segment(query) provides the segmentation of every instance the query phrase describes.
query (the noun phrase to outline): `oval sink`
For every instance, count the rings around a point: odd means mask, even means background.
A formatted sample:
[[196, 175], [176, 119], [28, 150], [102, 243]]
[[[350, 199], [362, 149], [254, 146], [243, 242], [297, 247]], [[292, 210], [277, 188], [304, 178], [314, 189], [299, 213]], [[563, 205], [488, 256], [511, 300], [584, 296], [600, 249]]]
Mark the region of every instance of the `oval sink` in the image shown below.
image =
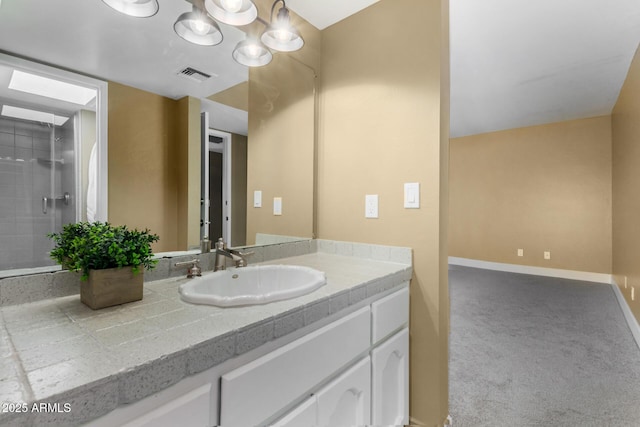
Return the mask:
[[325, 273], [308, 267], [285, 265], [258, 265], [219, 271], [193, 279], [181, 285], [179, 289], [182, 300], [192, 303], [213, 305], [221, 307], [262, 304], [302, 296], [317, 289], [326, 283]]

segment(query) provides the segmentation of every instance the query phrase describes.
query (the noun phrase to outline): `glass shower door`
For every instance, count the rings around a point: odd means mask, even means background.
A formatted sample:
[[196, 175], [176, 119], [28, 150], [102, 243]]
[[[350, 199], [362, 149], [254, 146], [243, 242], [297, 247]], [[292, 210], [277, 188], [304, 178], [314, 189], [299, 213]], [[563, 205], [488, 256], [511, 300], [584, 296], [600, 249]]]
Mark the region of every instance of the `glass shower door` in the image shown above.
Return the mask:
[[32, 117], [17, 109], [12, 118], [3, 113], [0, 122], [0, 271], [51, 266], [56, 263], [48, 257], [53, 245], [47, 234], [61, 230], [64, 224], [76, 221], [75, 195], [76, 181], [74, 117], [65, 117], [49, 112], [37, 111], [39, 115]]

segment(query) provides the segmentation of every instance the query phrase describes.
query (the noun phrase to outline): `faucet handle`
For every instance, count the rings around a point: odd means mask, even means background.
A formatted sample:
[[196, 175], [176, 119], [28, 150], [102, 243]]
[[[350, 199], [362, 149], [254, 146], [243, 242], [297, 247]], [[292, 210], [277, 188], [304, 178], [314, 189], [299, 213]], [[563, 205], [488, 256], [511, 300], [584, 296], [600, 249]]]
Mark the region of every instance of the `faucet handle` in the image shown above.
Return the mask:
[[200, 260], [196, 258], [190, 261], [181, 262], [175, 263], [176, 268], [177, 267], [181, 267], [190, 266], [187, 270], [187, 278], [192, 278], [196, 276], [201, 276], [202, 274], [201, 269], [199, 265]]
[[254, 254], [254, 252], [253, 251], [247, 252], [243, 252], [236, 250], [230, 250], [228, 251], [238, 256], [240, 259], [236, 260], [236, 267], [246, 267], [248, 264], [246, 258]]

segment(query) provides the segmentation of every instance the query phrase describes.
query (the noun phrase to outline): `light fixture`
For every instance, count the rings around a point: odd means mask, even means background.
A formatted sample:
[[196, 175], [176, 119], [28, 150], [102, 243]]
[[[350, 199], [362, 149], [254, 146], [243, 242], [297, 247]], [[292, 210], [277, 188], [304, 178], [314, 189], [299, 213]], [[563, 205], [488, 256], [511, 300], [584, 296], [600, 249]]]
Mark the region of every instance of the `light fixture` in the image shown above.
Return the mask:
[[257, 8], [253, 2], [249, 0], [205, 0], [205, 7], [208, 13], [215, 19], [226, 24], [237, 26], [247, 25], [253, 22], [258, 16]]
[[[251, 38], [238, 43], [232, 54], [235, 61], [243, 65], [253, 67], [266, 65], [271, 62], [273, 56], [269, 48], [276, 51], [287, 52], [299, 50], [304, 45], [304, 41], [297, 30], [290, 23], [290, 13], [284, 0], [275, 0], [272, 5], [269, 23], [259, 18], [256, 5], [250, 0], [185, 0], [193, 5], [192, 11], [181, 14], [174, 24], [174, 29], [177, 35], [189, 42], [200, 45], [212, 46], [221, 43], [223, 39], [223, 35], [216, 21], [235, 26], [247, 26], [257, 19], [260, 23], [265, 25], [266, 29], [261, 35], [260, 40]], [[106, 4], [118, 11], [133, 16], [142, 17], [151, 16], [157, 12], [158, 8], [157, 0], [101, 0]], [[276, 5], [281, 2], [282, 6], [279, 10], [274, 20]]]
[[[304, 44], [303, 40], [296, 29], [290, 25], [290, 14], [284, 0], [276, 0], [273, 4], [271, 10], [270, 23], [264, 32], [261, 37], [262, 42], [271, 49], [284, 52], [289, 52], [299, 50]], [[282, 7], [278, 12], [276, 19], [273, 17], [275, 8], [278, 2], [282, 2]]]
[[262, 66], [271, 62], [272, 58], [272, 54], [259, 40], [250, 38], [240, 42], [233, 51], [232, 55], [235, 61], [243, 65], [253, 67]]
[[153, 16], [158, 12], [159, 6], [157, 0], [101, 0], [106, 4], [117, 11], [130, 16], [144, 18]]
[[69, 118], [69, 117], [60, 116], [41, 111], [5, 105], [3, 105], [0, 114], [7, 117], [43, 123], [47, 123], [59, 126], [63, 125]]
[[194, 44], [212, 46], [221, 43], [223, 39], [223, 35], [217, 23], [212, 19], [205, 12], [194, 5], [193, 10], [182, 14], [174, 24], [174, 30], [180, 37]]
[[17, 70], [13, 70], [8, 88], [19, 91], [81, 105], [86, 105], [95, 98], [97, 94], [96, 90], [50, 78]]

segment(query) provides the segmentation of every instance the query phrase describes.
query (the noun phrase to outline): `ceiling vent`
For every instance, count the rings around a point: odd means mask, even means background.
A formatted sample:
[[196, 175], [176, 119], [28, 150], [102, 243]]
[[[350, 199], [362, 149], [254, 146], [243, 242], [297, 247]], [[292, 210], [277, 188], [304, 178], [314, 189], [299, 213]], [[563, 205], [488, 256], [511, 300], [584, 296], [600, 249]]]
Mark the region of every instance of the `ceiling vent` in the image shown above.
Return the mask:
[[203, 82], [212, 77], [212, 76], [203, 72], [197, 70], [191, 67], [187, 67], [178, 72], [177, 75], [181, 76], [188, 79], [199, 83]]

